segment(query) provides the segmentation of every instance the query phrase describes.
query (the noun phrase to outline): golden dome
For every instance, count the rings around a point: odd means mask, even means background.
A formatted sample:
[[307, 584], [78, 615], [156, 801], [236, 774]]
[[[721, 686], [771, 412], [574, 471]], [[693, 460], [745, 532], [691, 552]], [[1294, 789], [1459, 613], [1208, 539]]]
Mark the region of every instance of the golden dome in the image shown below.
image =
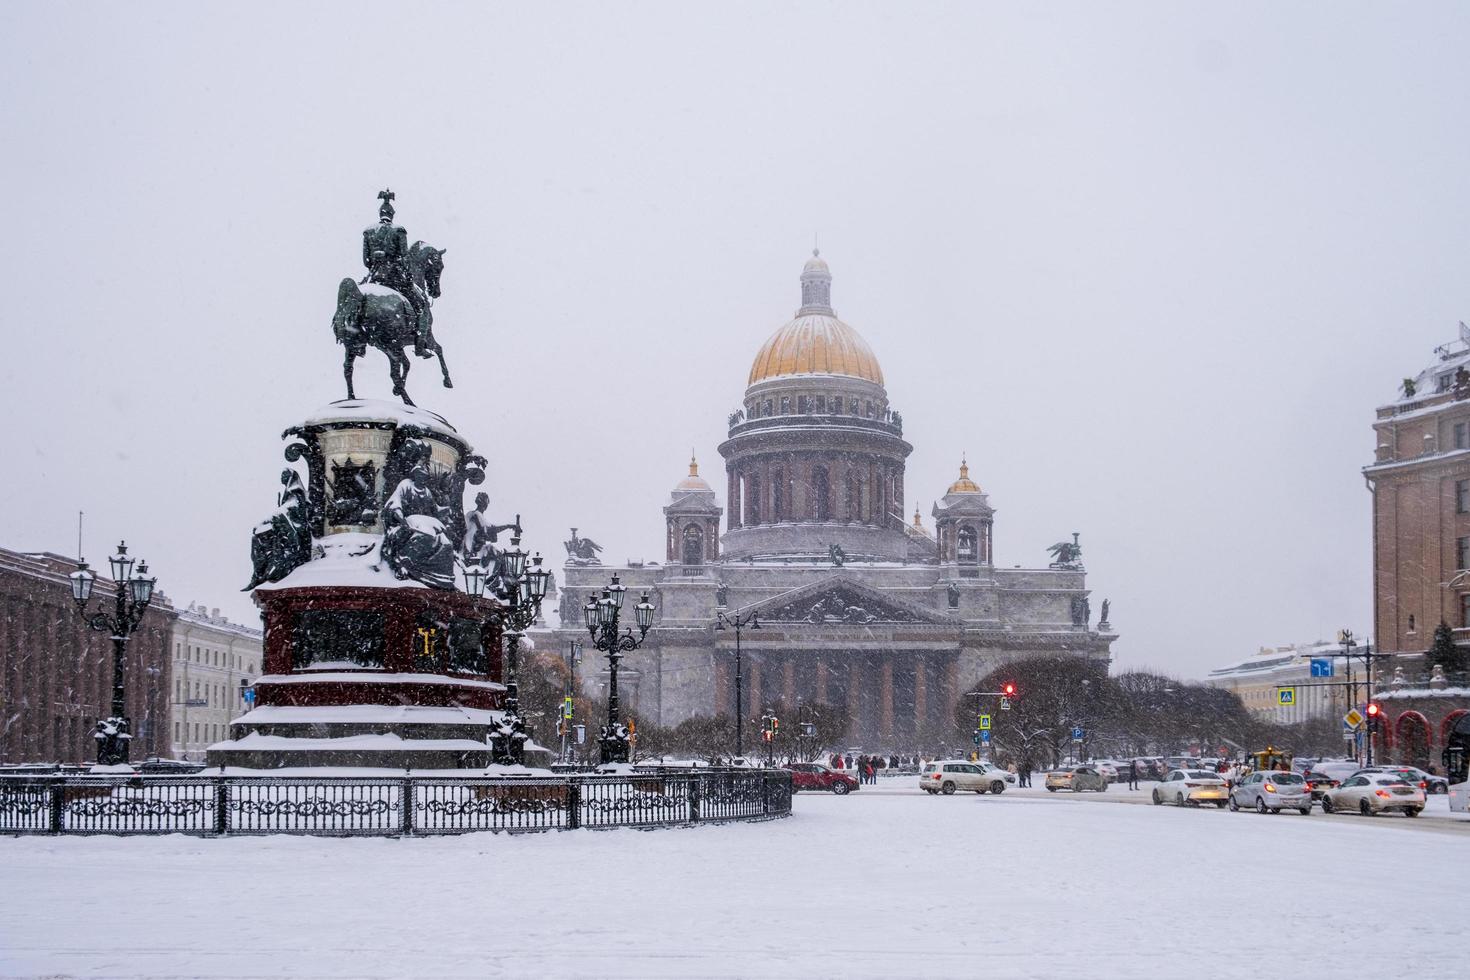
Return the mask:
[[983, 492], [979, 486], [970, 479], [967, 462], [962, 456], [962, 461], [959, 478], [949, 487], [947, 493], [979, 493]]
[[675, 489], [682, 491], [711, 491], [711, 487], [698, 473], [698, 463], [692, 454], [689, 466], [689, 474], [676, 485]]
[[837, 318], [830, 304], [830, 274], [827, 264], [814, 249], [801, 274], [802, 305], [795, 318], [782, 327], [766, 341], [756, 356], [749, 376], [748, 385], [779, 377], [799, 375], [830, 375], [854, 377], [882, 386], [883, 378], [877, 359], [867, 344], [855, 330]]
[[856, 377], [881, 386], [884, 382], [877, 359], [865, 341], [850, 327], [832, 315], [808, 314], [794, 319], [778, 330], [762, 347], [756, 356], [750, 372], [748, 385], [781, 376], [813, 374]]

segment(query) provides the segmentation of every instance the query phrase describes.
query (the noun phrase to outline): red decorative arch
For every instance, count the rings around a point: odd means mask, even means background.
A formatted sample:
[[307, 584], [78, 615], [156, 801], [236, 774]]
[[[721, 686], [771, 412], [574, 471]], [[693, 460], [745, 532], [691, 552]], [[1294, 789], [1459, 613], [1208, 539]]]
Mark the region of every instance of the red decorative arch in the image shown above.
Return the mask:
[[1449, 733], [1451, 729], [1460, 717], [1470, 714], [1470, 709], [1462, 709], [1454, 710], [1448, 713], [1441, 722], [1439, 728], [1439, 744], [1442, 746], [1446, 745]]
[[1393, 734], [1399, 746], [1399, 758], [1401, 763], [1426, 767], [1430, 762], [1431, 751], [1433, 744], [1433, 727], [1425, 716], [1417, 710], [1407, 710], [1398, 715], [1393, 726]]

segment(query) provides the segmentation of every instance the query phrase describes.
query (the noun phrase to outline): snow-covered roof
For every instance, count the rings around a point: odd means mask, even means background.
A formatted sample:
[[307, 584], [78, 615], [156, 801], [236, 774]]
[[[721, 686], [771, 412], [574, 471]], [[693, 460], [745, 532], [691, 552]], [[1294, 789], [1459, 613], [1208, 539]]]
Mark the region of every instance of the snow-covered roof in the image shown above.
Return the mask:
[[1408, 396], [1401, 387], [1396, 397], [1387, 405], [1406, 405], [1447, 391], [1452, 383], [1457, 370], [1461, 367], [1470, 367], [1470, 327], [1462, 320], [1458, 326], [1457, 338], [1434, 349], [1435, 360], [1413, 377], [1415, 393]]

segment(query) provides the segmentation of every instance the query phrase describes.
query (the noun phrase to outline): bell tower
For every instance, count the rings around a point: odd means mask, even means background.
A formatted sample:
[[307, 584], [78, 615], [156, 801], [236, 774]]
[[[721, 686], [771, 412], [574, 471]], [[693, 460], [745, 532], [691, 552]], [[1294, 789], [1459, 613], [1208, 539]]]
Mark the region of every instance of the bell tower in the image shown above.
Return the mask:
[[664, 507], [667, 529], [666, 561], [669, 565], [682, 566], [686, 575], [704, 574], [704, 567], [718, 562], [720, 555], [719, 529], [724, 510], [717, 505], [714, 491], [699, 474], [697, 461], [691, 453], [688, 475], [672, 489], [670, 503]]

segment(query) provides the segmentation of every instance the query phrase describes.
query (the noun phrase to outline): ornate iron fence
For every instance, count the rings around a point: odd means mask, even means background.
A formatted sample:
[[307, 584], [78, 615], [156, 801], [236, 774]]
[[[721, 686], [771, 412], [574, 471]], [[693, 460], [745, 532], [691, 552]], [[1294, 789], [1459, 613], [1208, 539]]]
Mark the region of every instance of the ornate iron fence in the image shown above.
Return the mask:
[[790, 773], [784, 770], [652, 769], [616, 774], [577, 773], [540, 777], [452, 777], [94, 776], [0, 776], [0, 834], [293, 834], [342, 836], [442, 835], [481, 831], [536, 831], [587, 828], [676, 826], [706, 822], [766, 819], [790, 815], [792, 794]]

